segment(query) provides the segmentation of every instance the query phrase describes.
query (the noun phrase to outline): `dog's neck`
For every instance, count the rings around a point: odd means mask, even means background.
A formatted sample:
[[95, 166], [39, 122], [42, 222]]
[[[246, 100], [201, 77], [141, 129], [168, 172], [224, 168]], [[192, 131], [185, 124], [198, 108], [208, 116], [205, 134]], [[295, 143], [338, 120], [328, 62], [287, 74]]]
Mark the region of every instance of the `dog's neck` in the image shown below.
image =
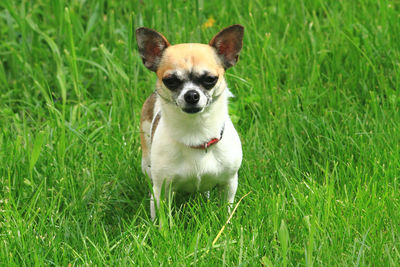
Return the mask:
[[170, 137], [179, 143], [181, 143], [187, 146], [197, 146], [205, 143], [214, 138], [219, 138], [223, 127], [228, 116], [227, 100], [227, 90], [224, 90], [219, 97], [218, 95], [216, 100], [202, 112], [197, 114], [189, 114], [185, 113], [176, 106], [170, 104], [161, 99], [161, 119], [165, 125], [165, 129]]

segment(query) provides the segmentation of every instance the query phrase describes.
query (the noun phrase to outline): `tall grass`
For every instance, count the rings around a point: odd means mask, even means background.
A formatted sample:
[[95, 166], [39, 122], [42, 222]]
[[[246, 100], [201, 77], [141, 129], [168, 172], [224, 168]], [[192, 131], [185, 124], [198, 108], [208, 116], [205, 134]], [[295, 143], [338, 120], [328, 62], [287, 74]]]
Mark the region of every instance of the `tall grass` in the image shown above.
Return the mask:
[[[399, 198], [400, 156], [400, 96], [400, 2], [396, 0], [364, 1], [228, 1], [104, 1], [73, 1], [55, 0], [19, 1], [3, 0], [0, 4], [0, 266], [37, 265], [201, 265], [330, 266], [356, 265], [397, 266], [400, 261], [400, 202]], [[245, 40], [239, 63], [226, 74], [229, 86], [236, 97], [230, 102], [230, 112], [243, 142], [244, 159], [240, 174], [237, 199], [250, 192], [242, 201], [217, 241], [213, 242], [229, 217], [216, 189], [208, 201], [199, 194], [165, 203], [160, 215], [168, 223], [160, 230], [149, 218], [149, 185], [140, 170], [139, 119], [141, 104], [154, 88], [155, 76], [143, 66], [137, 52], [134, 33], [135, 27], [146, 26], [162, 32], [171, 43], [190, 42], [207, 42], [222, 28], [236, 22], [245, 26]]]

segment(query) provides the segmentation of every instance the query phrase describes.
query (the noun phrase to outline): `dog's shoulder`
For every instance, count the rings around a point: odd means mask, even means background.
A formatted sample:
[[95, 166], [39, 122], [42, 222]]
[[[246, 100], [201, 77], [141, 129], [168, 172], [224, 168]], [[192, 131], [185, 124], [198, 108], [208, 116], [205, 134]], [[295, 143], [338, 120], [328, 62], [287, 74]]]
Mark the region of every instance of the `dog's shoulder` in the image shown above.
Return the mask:
[[146, 100], [143, 105], [142, 107], [141, 114], [141, 123], [143, 123], [145, 121], [152, 121], [154, 116], [154, 109], [156, 101], [156, 94], [154, 91]]
[[152, 122], [155, 114], [155, 107], [157, 98], [156, 93], [152, 93], [146, 100], [142, 106], [140, 124], [140, 134], [141, 140], [142, 152], [145, 157], [147, 157], [149, 152], [149, 148], [151, 143], [152, 127]]

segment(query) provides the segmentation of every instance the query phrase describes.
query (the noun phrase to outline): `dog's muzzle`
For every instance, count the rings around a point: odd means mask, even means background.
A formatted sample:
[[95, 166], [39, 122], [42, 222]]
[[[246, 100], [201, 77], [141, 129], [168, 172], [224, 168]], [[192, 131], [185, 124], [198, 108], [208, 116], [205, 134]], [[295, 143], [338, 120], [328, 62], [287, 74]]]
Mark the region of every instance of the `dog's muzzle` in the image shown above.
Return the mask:
[[198, 91], [194, 90], [190, 90], [186, 92], [184, 96], [185, 104], [186, 104], [184, 108], [182, 108], [183, 111], [191, 114], [196, 113], [202, 110], [202, 108], [198, 107], [197, 106], [198, 103], [200, 99], [200, 95]]
[[200, 99], [200, 94], [195, 90], [189, 90], [189, 91], [185, 93], [184, 98], [187, 104], [194, 105], [198, 103]]

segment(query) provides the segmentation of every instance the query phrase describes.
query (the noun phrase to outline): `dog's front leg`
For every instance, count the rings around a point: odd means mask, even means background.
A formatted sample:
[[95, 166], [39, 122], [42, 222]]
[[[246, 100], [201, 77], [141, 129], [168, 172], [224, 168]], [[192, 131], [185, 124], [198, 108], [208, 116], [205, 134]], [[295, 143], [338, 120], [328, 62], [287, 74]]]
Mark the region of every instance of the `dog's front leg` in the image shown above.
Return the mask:
[[[156, 211], [155, 202], [156, 200], [157, 206], [158, 208], [160, 204], [161, 186], [154, 184], [153, 187], [153, 194], [151, 194], [150, 203], [150, 212], [152, 221], [154, 221], [156, 217]], [[155, 197], [155, 201], [154, 200]]]
[[230, 213], [232, 205], [234, 201], [235, 195], [237, 190], [238, 182], [238, 174], [236, 173], [232, 178], [228, 180], [226, 184], [223, 185], [222, 189], [224, 192], [224, 199], [229, 203], [228, 208], [228, 212]]

